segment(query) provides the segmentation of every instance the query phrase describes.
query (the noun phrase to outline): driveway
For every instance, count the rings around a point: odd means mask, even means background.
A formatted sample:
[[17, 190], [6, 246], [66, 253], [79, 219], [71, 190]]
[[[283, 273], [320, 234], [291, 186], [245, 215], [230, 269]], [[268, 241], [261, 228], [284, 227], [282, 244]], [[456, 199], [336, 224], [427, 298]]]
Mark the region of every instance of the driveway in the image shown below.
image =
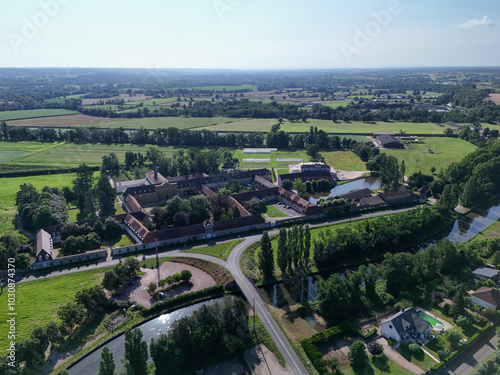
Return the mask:
[[384, 354], [391, 360], [414, 374], [419, 375], [426, 372], [418, 366], [408, 361], [398, 352], [394, 350], [387, 344], [387, 339], [380, 337], [376, 341], [382, 345], [384, 350]]

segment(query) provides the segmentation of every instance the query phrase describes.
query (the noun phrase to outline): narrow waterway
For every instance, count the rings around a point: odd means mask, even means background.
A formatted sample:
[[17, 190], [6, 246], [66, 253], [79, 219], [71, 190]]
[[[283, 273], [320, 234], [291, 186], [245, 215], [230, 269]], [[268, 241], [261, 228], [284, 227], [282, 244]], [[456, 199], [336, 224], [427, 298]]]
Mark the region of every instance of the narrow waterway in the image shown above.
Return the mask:
[[[221, 301], [225, 298], [233, 298], [231, 297], [223, 297], [196, 304], [175, 311], [168, 314], [164, 314], [137, 327], [141, 329], [144, 337], [148, 344], [148, 350], [151, 339], [167, 332], [171, 324], [175, 321], [185, 317], [190, 316], [204, 304], [212, 305], [217, 301]], [[97, 374], [99, 371], [99, 364], [103, 347], [86, 356], [82, 360], [71, 367], [68, 370], [71, 375], [80, 375]], [[122, 334], [106, 344], [113, 355], [116, 365], [116, 373], [120, 373], [124, 368], [122, 361], [125, 351], [125, 335]], [[152, 361], [149, 357], [148, 364]]]
[[316, 204], [320, 198], [324, 198], [333, 197], [344, 194], [349, 193], [350, 191], [367, 188], [371, 190], [374, 189], [378, 189], [380, 186], [380, 179], [375, 177], [367, 177], [343, 184], [336, 186], [331, 189], [330, 193], [326, 194], [321, 194], [314, 197], [309, 197], [309, 202]]
[[[413, 246], [410, 250], [415, 252], [424, 250], [431, 246], [440, 240], [447, 239], [453, 242], [463, 243], [482, 231], [496, 221], [500, 219], [500, 198], [485, 205], [481, 206], [456, 220], [449, 228], [430, 239], [422, 243]], [[322, 273], [298, 279], [282, 282], [272, 285], [259, 288], [266, 301], [273, 306], [280, 308], [295, 304], [314, 301], [317, 295], [316, 284], [319, 280], [324, 280], [334, 273], [338, 273], [343, 279], [345, 276], [346, 269]]]

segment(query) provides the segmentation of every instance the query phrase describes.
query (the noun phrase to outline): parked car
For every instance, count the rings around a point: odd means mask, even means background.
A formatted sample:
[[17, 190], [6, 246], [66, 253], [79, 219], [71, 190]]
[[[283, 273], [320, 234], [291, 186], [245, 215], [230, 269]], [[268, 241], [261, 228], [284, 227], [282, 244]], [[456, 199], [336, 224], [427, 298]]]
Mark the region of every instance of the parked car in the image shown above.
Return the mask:
[[159, 292], [159, 297], [163, 299], [164, 297], [165, 299], [165, 293], [161, 292]]

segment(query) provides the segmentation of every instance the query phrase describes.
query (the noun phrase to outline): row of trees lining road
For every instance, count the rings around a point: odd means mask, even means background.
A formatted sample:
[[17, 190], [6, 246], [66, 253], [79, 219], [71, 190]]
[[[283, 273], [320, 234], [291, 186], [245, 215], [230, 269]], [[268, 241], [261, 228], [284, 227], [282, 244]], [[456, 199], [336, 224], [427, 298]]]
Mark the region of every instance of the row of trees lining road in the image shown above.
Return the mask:
[[40, 193], [32, 184], [22, 184], [19, 191], [16, 194], [16, 206], [18, 207], [19, 217], [25, 229], [32, 231], [36, 231], [47, 226], [63, 224], [67, 222], [69, 217], [68, 208], [67, 204], [60, 190], [56, 188], [44, 187]]

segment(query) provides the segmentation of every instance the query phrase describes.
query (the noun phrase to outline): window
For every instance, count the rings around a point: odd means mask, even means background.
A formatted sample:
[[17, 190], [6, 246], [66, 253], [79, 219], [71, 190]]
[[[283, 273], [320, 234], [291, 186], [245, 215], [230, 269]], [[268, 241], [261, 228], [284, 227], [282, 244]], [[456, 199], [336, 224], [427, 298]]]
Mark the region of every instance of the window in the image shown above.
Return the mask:
[[388, 328], [393, 329], [393, 326], [391, 325], [388, 326], [390, 327]]

